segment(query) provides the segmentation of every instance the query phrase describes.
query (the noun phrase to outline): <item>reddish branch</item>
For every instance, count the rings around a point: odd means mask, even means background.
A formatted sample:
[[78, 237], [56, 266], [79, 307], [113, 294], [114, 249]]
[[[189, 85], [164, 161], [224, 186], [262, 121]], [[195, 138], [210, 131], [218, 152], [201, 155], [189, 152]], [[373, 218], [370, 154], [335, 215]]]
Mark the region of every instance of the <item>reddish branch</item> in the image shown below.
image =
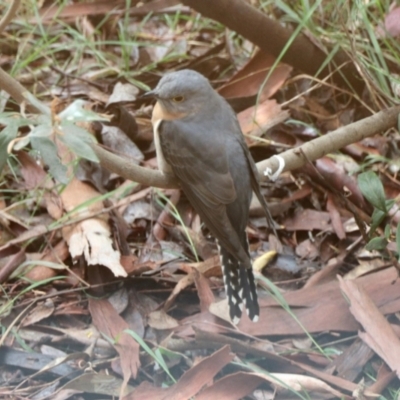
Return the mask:
[[[278, 57], [294, 32], [284, 27], [277, 21], [270, 18], [243, 0], [181, 0], [183, 4], [187, 5], [205, 16], [215, 20], [241, 35], [258, 46], [264, 51]], [[327, 55], [310, 41], [305, 35], [299, 34], [283, 56], [282, 61], [312, 76], [316, 76], [319, 70], [326, 60]], [[338, 51], [328, 65], [321, 72], [319, 77], [323, 78], [333, 71], [332, 80], [340, 86], [350, 86], [360, 95], [364, 87], [364, 83], [355, 66], [344, 51]], [[335, 71], [339, 67], [341, 71]]]

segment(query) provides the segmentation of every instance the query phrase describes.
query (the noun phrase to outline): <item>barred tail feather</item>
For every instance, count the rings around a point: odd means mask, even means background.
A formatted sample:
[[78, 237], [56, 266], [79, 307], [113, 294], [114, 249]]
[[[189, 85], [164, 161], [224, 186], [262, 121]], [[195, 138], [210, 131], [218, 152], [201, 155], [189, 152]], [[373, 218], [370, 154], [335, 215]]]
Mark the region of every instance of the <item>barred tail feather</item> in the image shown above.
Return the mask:
[[228, 301], [229, 311], [230, 317], [233, 323], [236, 324], [239, 322], [242, 314], [243, 305], [243, 301], [239, 295], [239, 271], [237, 261], [225, 250], [220, 247], [221, 265], [225, 289], [227, 295]]
[[254, 322], [258, 321], [259, 313], [259, 308], [254, 277], [252, 270], [247, 269], [236, 260], [230, 253], [223, 249], [220, 249], [221, 263], [225, 288], [228, 300], [230, 317], [233, 323], [237, 324], [240, 320], [244, 306], [250, 319]]
[[240, 273], [239, 278], [239, 283], [240, 289], [239, 294], [245, 306], [248, 317], [254, 322], [257, 322], [259, 318], [259, 307], [254, 275], [252, 270], [246, 268], [242, 265], [239, 264], [239, 269]]

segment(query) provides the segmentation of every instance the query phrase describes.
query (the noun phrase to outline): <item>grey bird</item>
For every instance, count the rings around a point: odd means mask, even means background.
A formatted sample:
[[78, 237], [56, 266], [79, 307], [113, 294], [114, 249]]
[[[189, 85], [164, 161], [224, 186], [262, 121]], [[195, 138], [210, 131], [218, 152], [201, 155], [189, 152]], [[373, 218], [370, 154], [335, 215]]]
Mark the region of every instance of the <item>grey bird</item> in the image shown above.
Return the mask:
[[267, 204], [261, 193], [258, 174], [254, 161], [245, 142], [240, 126], [234, 112], [227, 102], [213, 89], [209, 81], [202, 75], [192, 70], [182, 70], [164, 75], [154, 90], [146, 93], [143, 97], [155, 97], [157, 101], [153, 110], [152, 120], [156, 150], [159, 168], [164, 174], [173, 174], [178, 180], [183, 191], [191, 204], [217, 241], [220, 252], [224, 283], [228, 301], [230, 318], [234, 323], [238, 323], [242, 314], [243, 304], [251, 321], [257, 321], [259, 317], [259, 308], [255, 282], [249, 251], [248, 239], [245, 231], [248, 220], [252, 190], [256, 194], [265, 211], [270, 227], [274, 226]]

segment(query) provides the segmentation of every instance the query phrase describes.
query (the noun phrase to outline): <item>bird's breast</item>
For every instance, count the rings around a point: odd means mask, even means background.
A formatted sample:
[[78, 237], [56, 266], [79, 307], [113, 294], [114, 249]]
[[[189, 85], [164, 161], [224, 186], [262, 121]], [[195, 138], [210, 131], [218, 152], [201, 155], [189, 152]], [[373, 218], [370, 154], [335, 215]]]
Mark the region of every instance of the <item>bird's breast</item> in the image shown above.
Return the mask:
[[154, 139], [155, 147], [156, 149], [157, 161], [159, 169], [162, 173], [171, 175], [173, 172], [171, 166], [167, 163], [163, 154], [161, 145], [160, 140], [160, 126], [163, 121], [162, 109], [159, 103], [157, 102], [153, 109], [152, 120]]

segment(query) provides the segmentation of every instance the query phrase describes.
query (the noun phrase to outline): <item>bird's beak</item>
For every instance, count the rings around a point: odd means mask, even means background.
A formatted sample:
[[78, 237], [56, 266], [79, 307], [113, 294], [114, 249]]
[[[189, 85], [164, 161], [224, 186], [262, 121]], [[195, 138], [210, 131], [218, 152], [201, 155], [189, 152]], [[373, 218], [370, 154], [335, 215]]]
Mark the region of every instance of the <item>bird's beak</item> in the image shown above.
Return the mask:
[[152, 99], [157, 98], [157, 92], [154, 88], [154, 90], [149, 91], [140, 96], [140, 99]]

